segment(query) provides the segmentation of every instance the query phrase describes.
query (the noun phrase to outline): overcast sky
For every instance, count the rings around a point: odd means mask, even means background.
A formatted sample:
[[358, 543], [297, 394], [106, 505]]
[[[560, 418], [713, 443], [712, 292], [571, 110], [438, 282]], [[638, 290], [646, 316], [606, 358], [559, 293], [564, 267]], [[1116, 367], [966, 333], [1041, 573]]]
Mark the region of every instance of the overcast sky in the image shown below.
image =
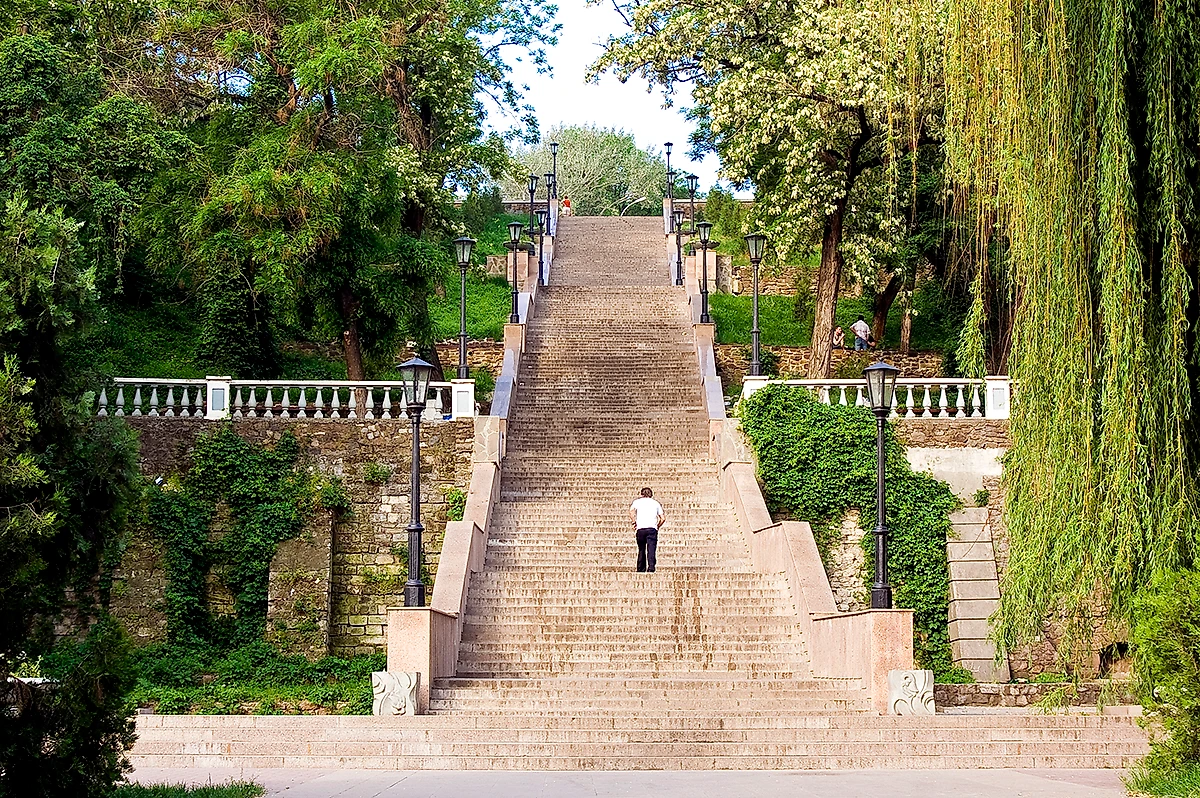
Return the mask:
[[[532, 66], [524, 63], [514, 64], [513, 78], [518, 85], [529, 85], [526, 100], [535, 108], [542, 131], [560, 125], [593, 125], [622, 129], [633, 134], [640, 147], [662, 154], [664, 141], [673, 141], [672, 167], [691, 170], [698, 175], [705, 190], [715, 182], [718, 165], [717, 158], [710, 154], [701, 163], [687, 160], [688, 140], [694, 126], [684, 118], [681, 107], [690, 105], [690, 96], [676, 96], [677, 107], [664, 109], [661, 90], [648, 91], [645, 81], [632, 79], [624, 85], [610, 75], [605, 75], [598, 84], [587, 84], [584, 79], [587, 69], [602, 52], [602, 45], [609, 35], [618, 35], [625, 30], [624, 23], [609, 2], [596, 6], [587, 6], [584, 0], [558, 0], [559, 12], [556, 20], [562, 24], [558, 45], [546, 53], [554, 74], [538, 74]], [[506, 120], [496, 128], [510, 127], [511, 120]]]

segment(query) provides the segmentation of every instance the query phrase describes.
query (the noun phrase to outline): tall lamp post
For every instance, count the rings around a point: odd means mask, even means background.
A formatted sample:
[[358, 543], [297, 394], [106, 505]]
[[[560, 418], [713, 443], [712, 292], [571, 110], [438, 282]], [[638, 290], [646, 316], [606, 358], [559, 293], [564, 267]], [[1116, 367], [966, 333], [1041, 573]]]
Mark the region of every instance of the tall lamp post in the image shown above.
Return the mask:
[[682, 253], [682, 229], [684, 210], [675, 208], [672, 212], [672, 224], [676, 242], [677, 258], [676, 262], [677, 266], [677, 274], [675, 284], [679, 286], [684, 284]]
[[750, 376], [760, 376], [761, 372], [760, 355], [759, 299], [759, 269], [767, 240], [765, 235], [755, 233], [745, 237], [753, 274], [752, 325], [752, 355], [750, 369]]
[[[550, 215], [552, 194], [554, 188], [554, 176], [552, 172], [544, 174], [546, 190], [546, 203], [545, 207], [547, 214], [547, 220], [554, 218]], [[546, 230], [552, 234], [557, 231]], [[546, 228], [545, 223], [542, 228]]]
[[522, 246], [521, 239], [524, 225], [519, 222], [510, 222], [508, 226], [510, 238], [506, 245], [512, 252], [511, 312], [509, 319], [510, 323], [519, 323], [518, 296], [517, 253]]
[[673, 146], [673, 143], [668, 141], [665, 145], [667, 177], [666, 195], [668, 199], [668, 219], [673, 219], [673, 209], [675, 172], [671, 167], [670, 159]]
[[422, 555], [422, 536], [424, 529], [420, 520], [420, 420], [426, 405], [427, 392], [433, 366], [420, 358], [413, 358], [399, 366], [405, 393], [407, 412], [412, 423], [411, 516], [408, 528], [408, 578], [404, 587], [404, 601], [406, 607], [424, 607], [426, 602], [426, 587], [421, 578], [420, 571]]
[[548, 209], [539, 208], [536, 212], [538, 223], [537, 233], [538, 237], [538, 286], [545, 286], [543, 266], [543, 252], [545, 227], [548, 216]]
[[702, 250], [702, 261], [701, 296], [702, 301], [701, 308], [700, 323], [706, 324], [712, 322], [709, 313], [709, 295], [707, 273], [707, 253], [710, 243], [712, 224], [707, 222], [702, 222], [694, 226], [697, 230]]
[[459, 344], [459, 360], [457, 374], [457, 379], [469, 379], [469, 370], [467, 364], [466, 300], [466, 281], [467, 271], [476, 241], [468, 237], [461, 237], [454, 241], [455, 250], [460, 271], [460, 321]]
[[881, 361], [867, 367], [864, 371], [870, 405], [876, 417], [877, 425], [877, 485], [876, 489], [877, 521], [875, 532], [875, 573], [871, 591], [871, 609], [890, 609], [892, 605], [892, 593], [889, 580], [887, 551], [888, 531], [886, 524], [885, 489], [885, 426], [893, 404], [898, 369]]
[[549, 146], [552, 156], [552, 173], [553, 177], [552, 182], [553, 195], [556, 200], [558, 198], [557, 185], [557, 154], [559, 146], [557, 142], [551, 142]]
[[688, 174], [685, 179], [687, 184], [690, 200], [690, 211], [691, 215], [692, 233], [696, 232], [696, 217], [695, 202], [699, 181], [699, 177], [694, 174]]
[[529, 222], [528, 229], [531, 239], [531, 243], [533, 242], [534, 228], [534, 219], [535, 215], [534, 206], [534, 202], [538, 181], [538, 175], [529, 174], [528, 179], [529, 207]]

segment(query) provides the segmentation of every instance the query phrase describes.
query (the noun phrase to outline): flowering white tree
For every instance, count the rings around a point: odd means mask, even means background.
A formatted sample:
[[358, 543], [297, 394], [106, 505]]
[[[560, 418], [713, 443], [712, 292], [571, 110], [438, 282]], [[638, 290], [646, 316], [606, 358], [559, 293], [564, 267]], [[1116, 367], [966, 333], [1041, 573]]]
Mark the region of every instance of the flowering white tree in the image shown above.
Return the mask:
[[669, 98], [679, 86], [689, 86], [699, 123], [696, 146], [715, 149], [721, 157], [723, 176], [739, 186], [754, 186], [757, 198], [753, 223], [768, 231], [781, 257], [821, 240], [810, 377], [828, 375], [837, 295], [844, 267], [872, 281], [881, 263], [892, 259], [905, 217], [896, 192], [905, 156], [938, 140], [944, 0], [613, 0], [630, 25], [629, 34], [613, 39], [593, 70], [612, 70], [623, 81], [637, 75], [663, 87]]

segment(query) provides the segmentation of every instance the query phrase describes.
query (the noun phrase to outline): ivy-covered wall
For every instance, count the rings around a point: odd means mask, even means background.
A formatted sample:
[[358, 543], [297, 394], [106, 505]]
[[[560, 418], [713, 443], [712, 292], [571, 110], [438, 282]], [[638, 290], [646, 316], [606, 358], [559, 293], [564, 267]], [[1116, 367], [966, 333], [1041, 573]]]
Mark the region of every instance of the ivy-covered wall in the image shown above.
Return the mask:
[[[161, 477], [168, 488], [189, 473], [198, 439], [225, 426], [249, 444], [271, 450], [290, 432], [298, 445], [297, 466], [325, 480], [335, 480], [344, 492], [345, 507], [333, 513], [319, 503], [306, 519], [302, 533], [277, 542], [271, 562], [267, 590], [266, 637], [288, 651], [315, 657], [327, 653], [345, 656], [381, 652], [386, 646], [386, 609], [402, 601], [402, 586], [407, 576], [407, 525], [409, 521], [410, 425], [405, 421], [377, 421], [246, 419], [220, 423], [194, 419], [138, 417], [128, 419], [139, 433], [141, 470], [151, 481]], [[425, 527], [426, 582], [432, 587], [447, 516], [469, 483], [473, 421], [425, 423], [422, 427], [422, 521]], [[140, 529], [131, 538], [114, 576], [113, 609], [139, 643], [165, 641], [168, 633], [168, 552], [160, 530]], [[208, 574], [204, 593], [211, 610], [227, 610], [232, 599], [218, 574]], [[227, 526], [218, 510], [209, 536], [220, 536]]]

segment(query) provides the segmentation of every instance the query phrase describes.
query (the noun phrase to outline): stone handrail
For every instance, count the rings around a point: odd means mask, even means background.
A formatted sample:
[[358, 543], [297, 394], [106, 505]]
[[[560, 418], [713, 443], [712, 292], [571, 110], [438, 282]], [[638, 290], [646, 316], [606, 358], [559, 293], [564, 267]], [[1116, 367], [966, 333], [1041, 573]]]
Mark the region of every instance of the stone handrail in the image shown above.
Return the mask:
[[[897, 380], [895, 398], [890, 418], [928, 418], [950, 420], [989, 418], [996, 419], [1008, 418], [1011, 389], [1008, 377], [990, 377], [980, 380], [935, 377], [931, 378], [902, 378]], [[865, 381], [861, 379], [795, 380], [782, 380], [763, 377], [745, 377], [743, 384], [742, 399], [747, 398], [768, 384], [779, 384], [809, 388], [822, 403], [849, 406], [868, 406]]]
[[[408, 417], [402, 382], [396, 381], [361, 381], [233, 380], [227, 377], [209, 377], [205, 379], [114, 378], [114, 396], [110, 399], [107, 387], [102, 389], [97, 401], [97, 415], [222, 419], [226, 418], [337, 419], [404, 419]], [[475, 415], [474, 380], [454, 380], [449, 382], [431, 382], [423, 418], [429, 420], [468, 418]]]

